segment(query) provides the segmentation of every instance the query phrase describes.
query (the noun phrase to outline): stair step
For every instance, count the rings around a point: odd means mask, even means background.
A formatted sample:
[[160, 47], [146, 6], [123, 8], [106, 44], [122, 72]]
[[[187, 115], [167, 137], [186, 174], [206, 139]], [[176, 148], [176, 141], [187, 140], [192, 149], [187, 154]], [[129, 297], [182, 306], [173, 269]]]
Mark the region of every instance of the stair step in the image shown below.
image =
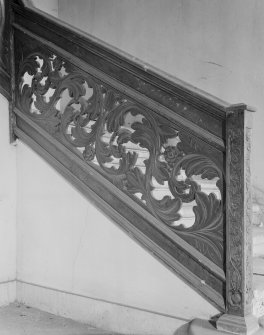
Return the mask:
[[264, 257], [264, 227], [258, 226], [253, 226], [253, 255], [254, 257], [263, 255]]
[[[264, 256], [260, 257], [254, 257], [253, 260], [253, 273], [255, 274], [264, 276], [264, 261]], [[264, 278], [263, 276], [263, 281], [264, 279]]]
[[88, 325], [55, 315], [17, 303], [13, 303], [8, 306], [0, 307], [0, 335], [21, 335], [23, 334], [28, 335], [74, 335], [114, 335], [114, 332], [101, 330]]
[[253, 314], [259, 319], [260, 329], [259, 334], [263, 334], [264, 322], [264, 235], [263, 214], [258, 204], [253, 204], [253, 274], [254, 272], [253, 281], [253, 296], [254, 294], [253, 303]]
[[264, 316], [263, 316], [259, 318], [259, 325], [264, 328]]
[[262, 275], [254, 275], [253, 278], [253, 296], [254, 294], [253, 303], [253, 314], [258, 318], [263, 318], [264, 314], [264, 276]]
[[259, 205], [260, 204], [254, 203], [253, 204], [252, 208], [253, 216], [253, 225], [258, 226], [263, 226], [263, 214], [261, 209]]

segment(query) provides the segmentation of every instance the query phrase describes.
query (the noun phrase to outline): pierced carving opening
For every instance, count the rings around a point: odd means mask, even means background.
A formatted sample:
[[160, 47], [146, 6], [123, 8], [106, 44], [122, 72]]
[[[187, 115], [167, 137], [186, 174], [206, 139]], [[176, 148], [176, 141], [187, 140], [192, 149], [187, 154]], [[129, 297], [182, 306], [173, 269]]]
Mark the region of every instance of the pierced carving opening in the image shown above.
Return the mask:
[[33, 79], [33, 75], [29, 75], [29, 74], [27, 71], [22, 78], [21, 90], [22, 88], [23, 90], [24, 85], [29, 85], [27, 86], [31, 87], [32, 79]]

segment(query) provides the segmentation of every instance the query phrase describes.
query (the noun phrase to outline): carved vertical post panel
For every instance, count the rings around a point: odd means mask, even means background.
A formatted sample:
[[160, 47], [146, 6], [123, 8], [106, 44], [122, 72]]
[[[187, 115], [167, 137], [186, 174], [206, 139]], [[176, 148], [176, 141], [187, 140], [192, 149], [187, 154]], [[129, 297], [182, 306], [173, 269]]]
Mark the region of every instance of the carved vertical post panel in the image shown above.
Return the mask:
[[252, 281], [253, 277], [252, 268], [252, 212], [250, 172], [251, 135], [252, 111], [244, 105], [236, 105], [230, 107], [227, 112], [226, 136], [227, 140], [226, 163], [226, 265], [226, 313], [217, 321], [218, 329], [237, 334], [250, 334], [259, 327], [257, 321], [252, 315], [252, 300], [253, 294]]

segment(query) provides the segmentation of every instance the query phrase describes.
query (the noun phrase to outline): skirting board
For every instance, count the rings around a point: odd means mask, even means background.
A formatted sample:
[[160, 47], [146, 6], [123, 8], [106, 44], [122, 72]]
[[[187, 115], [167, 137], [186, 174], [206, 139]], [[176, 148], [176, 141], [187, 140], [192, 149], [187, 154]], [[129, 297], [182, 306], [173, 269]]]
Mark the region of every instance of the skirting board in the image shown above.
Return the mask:
[[7, 280], [9, 281], [0, 282], [0, 307], [3, 306], [7, 305], [15, 301], [16, 299], [16, 281], [14, 280]]
[[32, 283], [28, 283], [18, 280], [17, 283], [17, 301], [32, 307], [81, 322], [89, 324], [89, 325], [110, 331], [126, 334], [155, 335], [163, 335], [186, 334], [185, 330], [190, 320], [186, 320], [179, 318], [164, 315], [153, 312], [96, 299], [37, 285]]

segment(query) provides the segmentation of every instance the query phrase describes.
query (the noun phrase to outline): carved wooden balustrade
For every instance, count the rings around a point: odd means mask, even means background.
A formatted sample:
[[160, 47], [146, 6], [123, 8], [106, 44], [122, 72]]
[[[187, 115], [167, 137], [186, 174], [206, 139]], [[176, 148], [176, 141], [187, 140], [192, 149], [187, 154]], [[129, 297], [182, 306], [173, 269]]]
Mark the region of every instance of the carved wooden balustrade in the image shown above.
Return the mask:
[[[251, 110], [244, 104], [231, 105], [196, 89], [176, 79], [172, 78], [97, 40], [55, 21], [51, 18], [24, 5], [22, 1], [6, 2], [6, 22], [0, 28], [5, 30], [1, 51], [3, 56], [1, 65], [2, 92], [10, 99], [11, 137], [20, 139], [34, 149], [133, 238], [218, 308], [223, 314], [217, 322], [218, 328], [240, 334], [249, 333], [258, 326], [252, 315], [251, 204], [250, 183]], [[190, 221], [186, 220], [185, 213], [192, 213]], [[4, 6], [1, 1], [1, 9], [3, 14]]]

